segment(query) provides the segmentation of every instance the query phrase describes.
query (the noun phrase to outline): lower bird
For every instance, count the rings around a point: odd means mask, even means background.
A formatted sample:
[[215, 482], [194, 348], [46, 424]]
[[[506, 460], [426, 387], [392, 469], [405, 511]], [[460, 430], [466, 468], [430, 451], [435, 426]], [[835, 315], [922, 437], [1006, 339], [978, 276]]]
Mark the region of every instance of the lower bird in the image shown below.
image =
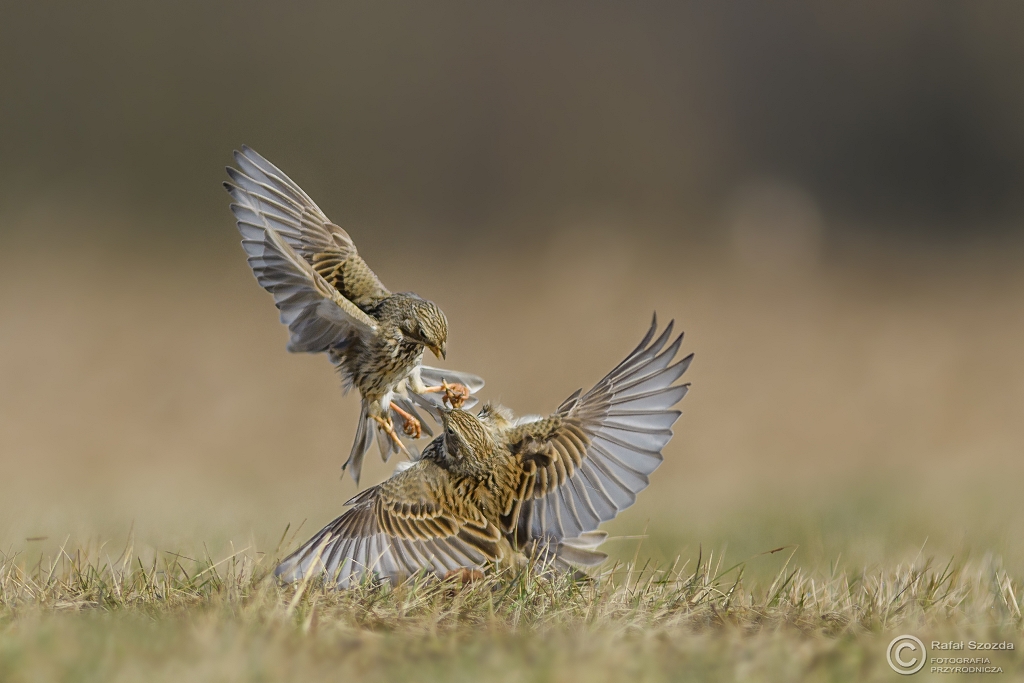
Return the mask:
[[277, 566], [275, 574], [286, 583], [319, 577], [341, 589], [366, 580], [397, 582], [423, 572], [444, 577], [526, 564], [531, 557], [545, 561], [543, 566], [567, 569], [598, 565], [606, 556], [595, 549], [605, 537], [597, 527], [631, 505], [663, 458], [661, 452], [672, 436], [671, 428], [681, 413], [673, 408], [686, 395], [689, 385], [676, 383], [690, 365], [693, 354], [673, 363], [682, 341], [682, 334], [670, 343], [673, 323], [658, 336], [656, 317], [644, 339], [629, 355], [587, 393], [575, 392], [550, 416], [515, 419], [509, 410], [487, 404], [475, 415], [460, 409], [439, 408], [444, 431], [425, 448], [419, 460], [380, 484], [362, 492], [346, 503], [352, 506]]

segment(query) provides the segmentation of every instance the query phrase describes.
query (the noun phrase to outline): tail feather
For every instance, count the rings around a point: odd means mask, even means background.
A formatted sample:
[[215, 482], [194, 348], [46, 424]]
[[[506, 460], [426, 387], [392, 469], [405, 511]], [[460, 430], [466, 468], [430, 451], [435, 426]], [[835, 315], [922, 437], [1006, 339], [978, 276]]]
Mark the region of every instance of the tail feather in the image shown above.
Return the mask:
[[349, 457], [342, 466], [343, 471], [348, 470], [358, 486], [363, 460], [366, 453], [371, 447], [376, 424], [369, 415], [367, 403], [362, 401], [356, 434]]
[[584, 532], [575, 538], [562, 539], [561, 544], [567, 546], [582, 550], [593, 550], [603, 544], [607, 539], [608, 535], [605, 531], [598, 530], [594, 531]]
[[570, 572], [580, 576], [585, 575], [580, 569], [594, 567], [605, 561], [608, 555], [596, 549], [608, 537], [604, 531], [584, 532], [579, 537], [567, 539], [558, 539], [552, 536], [548, 536], [532, 539], [524, 549], [527, 556], [531, 557], [542, 566], [546, 566], [560, 572]]
[[[561, 545], [556, 551], [555, 556], [556, 562], [556, 566], [564, 570], [570, 568], [575, 569], [581, 567], [593, 567], [599, 565], [607, 559], [608, 555], [604, 552], [593, 550], [586, 550], [567, 545]], [[558, 561], [568, 566], [562, 568]]]
[[369, 428], [375, 430], [377, 445], [383, 461], [387, 462], [392, 454], [397, 449], [393, 441], [379, 425], [375, 424]]
[[[375, 439], [383, 461], [387, 463], [392, 454], [400, 452], [398, 446], [382, 427], [370, 416], [367, 404], [364, 400], [361, 404], [361, 409], [355, 438], [348, 458], [342, 466], [342, 471], [349, 471], [354, 481], [358, 486], [360, 478], [363, 461], [366, 454], [372, 447]], [[399, 432], [400, 437], [412, 461], [419, 458], [419, 451], [412, 443]], [[404, 400], [398, 402], [400, 407], [408, 411], [413, 405]], [[430, 434], [431, 430], [424, 424], [424, 431]], [[418, 415], [413, 408], [412, 412], [419, 419]]]

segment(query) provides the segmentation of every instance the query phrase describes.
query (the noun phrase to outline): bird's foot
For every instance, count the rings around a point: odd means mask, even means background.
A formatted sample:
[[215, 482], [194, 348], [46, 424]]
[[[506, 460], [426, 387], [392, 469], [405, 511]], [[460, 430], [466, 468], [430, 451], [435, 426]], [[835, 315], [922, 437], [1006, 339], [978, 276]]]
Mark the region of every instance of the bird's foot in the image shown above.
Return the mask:
[[394, 429], [393, 423], [390, 417], [373, 416], [373, 418], [393, 441], [401, 452], [405, 453], [407, 457], [412, 457], [408, 450]]
[[469, 397], [471, 393], [468, 387], [460, 383], [456, 383], [450, 384], [446, 381], [442, 380], [441, 386], [427, 387], [425, 393], [444, 393], [442, 400], [452, 408], [456, 409], [461, 407]]
[[448, 571], [444, 576], [443, 581], [455, 581], [464, 585], [471, 582], [483, 580], [485, 576], [481, 570], [473, 568], [462, 568]]
[[468, 387], [460, 383], [449, 384], [444, 381], [442, 385], [445, 393], [445, 399], [452, 408], [460, 408], [470, 396], [470, 391]]
[[422, 434], [422, 423], [413, 415], [392, 404], [390, 408], [403, 418], [403, 432], [408, 436], [415, 439], [421, 438]]
[[403, 424], [403, 432], [412, 439], [419, 439], [422, 435], [422, 425], [420, 421], [414, 417], [405, 418]]

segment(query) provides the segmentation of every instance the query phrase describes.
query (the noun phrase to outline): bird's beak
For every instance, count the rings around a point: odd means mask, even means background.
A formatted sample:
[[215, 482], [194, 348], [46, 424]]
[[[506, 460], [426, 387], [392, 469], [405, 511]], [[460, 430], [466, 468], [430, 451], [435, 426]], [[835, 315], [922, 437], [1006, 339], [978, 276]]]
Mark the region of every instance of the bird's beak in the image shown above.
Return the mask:
[[430, 349], [437, 358], [442, 359], [446, 359], [446, 347], [443, 343], [441, 346], [429, 346]]

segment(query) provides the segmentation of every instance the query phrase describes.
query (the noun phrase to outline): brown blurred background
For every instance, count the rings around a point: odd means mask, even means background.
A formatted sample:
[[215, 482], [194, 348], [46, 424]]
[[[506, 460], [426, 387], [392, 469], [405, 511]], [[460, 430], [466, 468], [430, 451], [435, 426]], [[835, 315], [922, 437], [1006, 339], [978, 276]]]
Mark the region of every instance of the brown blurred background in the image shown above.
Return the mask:
[[[133, 528], [140, 542], [163, 549], [256, 545], [270, 553], [286, 523], [310, 519], [302, 534], [329, 520], [355, 488], [338, 477], [358, 411], [354, 397], [342, 398], [325, 358], [289, 355], [270, 299], [248, 272], [221, 185], [232, 148], [248, 143], [283, 168], [352, 236], [387, 285], [439, 301], [451, 320], [450, 365], [486, 376], [485, 394], [526, 413], [550, 410], [575, 388], [590, 385], [632, 348], [655, 310], [687, 329], [694, 388], [653, 485], [612, 531], [652, 536], [641, 553], [670, 557], [726, 547], [731, 560], [792, 543], [805, 563], [868, 562], [925, 554], [1024, 557], [1019, 491], [1024, 434], [1024, 6], [1014, 2], [928, 2], [895, 3], [357, 3], [1, 3], [0, 25], [0, 547], [32, 553], [72, 537], [74, 543], [121, 539]], [[392, 469], [375, 461], [366, 478], [372, 484]], [[619, 541], [623, 556], [632, 556], [636, 542]]]

